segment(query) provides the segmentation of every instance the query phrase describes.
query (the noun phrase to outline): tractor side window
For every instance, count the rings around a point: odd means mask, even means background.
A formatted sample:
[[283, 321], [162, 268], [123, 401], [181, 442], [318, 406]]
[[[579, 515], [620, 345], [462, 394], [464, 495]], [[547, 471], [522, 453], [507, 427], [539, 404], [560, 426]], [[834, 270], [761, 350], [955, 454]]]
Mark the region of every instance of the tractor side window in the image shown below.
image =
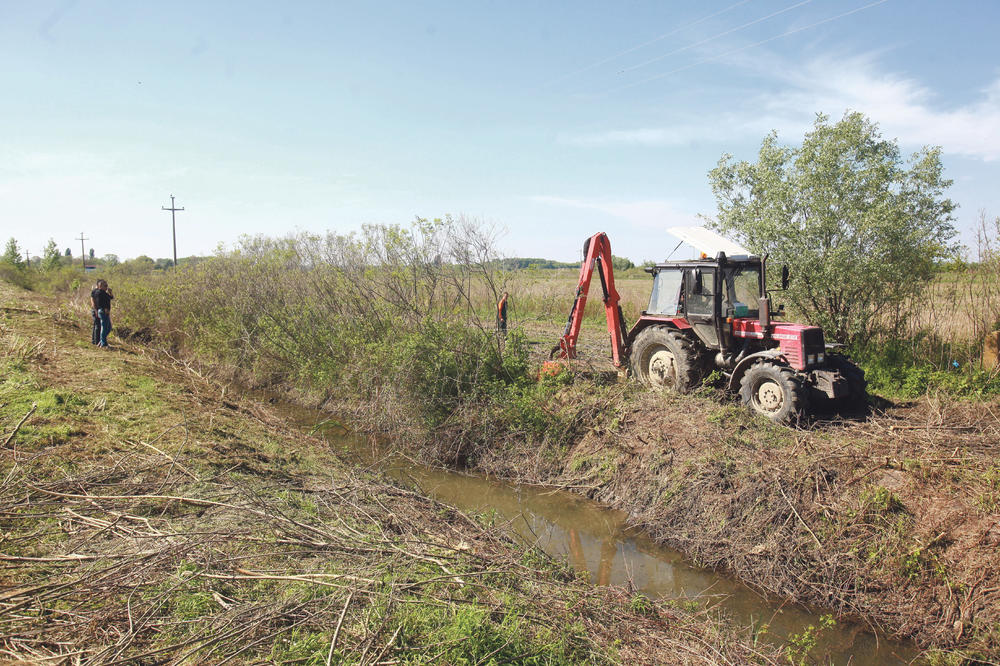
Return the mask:
[[679, 299], [683, 273], [678, 270], [659, 270], [655, 276], [648, 310], [648, 314], [667, 315], [673, 316], [679, 314]]
[[[736, 312], [734, 316], [743, 317], [747, 316], [754, 317], [758, 316], [758, 306], [760, 297], [759, 272], [756, 268], [737, 268], [732, 271], [729, 293], [729, 302], [726, 306], [731, 306], [742, 311]], [[745, 313], [738, 305], [746, 306]]]
[[709, 269], [697, 269], [687, 271], [687, 313], [710, 316], [714, 314], [715, 276], [714, 270]]

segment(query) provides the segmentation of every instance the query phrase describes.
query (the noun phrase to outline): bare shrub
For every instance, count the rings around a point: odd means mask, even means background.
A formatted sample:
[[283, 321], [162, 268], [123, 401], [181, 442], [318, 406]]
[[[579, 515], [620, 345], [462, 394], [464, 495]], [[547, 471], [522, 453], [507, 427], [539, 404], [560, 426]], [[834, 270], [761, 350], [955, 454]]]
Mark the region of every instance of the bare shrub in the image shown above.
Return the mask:
[[511, 382], [526, 371], [526, 365], [509, 362], [512, 351], [523, 352], [495, 331], [495, 303], [508, 284], [495, 249], [496, 229], [466, 218], [416, 221], [410, 226], [365, 225], [357, 234], [298, 234], [282, 238], [244, 237], [238, 246], [208, 260], [159, 275], [119, 276], [122, 324], [130, 329], [152, 328], [174, 350], [190, 350], [238, 368], [259, 384], [286, 382], [307, 388], [326, 400], [359, 400], [374, 417], [395, 419], [414, 418], [432, 423], [441, 422], [464, 397], [475, 394], [491, 381]]

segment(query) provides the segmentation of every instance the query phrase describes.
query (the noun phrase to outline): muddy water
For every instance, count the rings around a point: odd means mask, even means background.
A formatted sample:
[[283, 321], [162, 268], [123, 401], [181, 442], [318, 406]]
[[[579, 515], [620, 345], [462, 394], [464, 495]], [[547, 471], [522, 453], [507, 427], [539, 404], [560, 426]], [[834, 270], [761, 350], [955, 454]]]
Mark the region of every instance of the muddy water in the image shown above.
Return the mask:
[[[529, 544], [536, 544], [552, 556], [566, 560], [575, 570], [586, 573], [593, 583], [601, 585], [629, 583], [649, 597], [684, 600], [720, 607], [738, 623], [757, 628], [767, 624], [763, 639], [783, 645], [789, 636], [802, 633], [809, 625], [820, 626], [819, 614], [798, 606], [767, 600], [745, 586], [718, 573], [691, 565], [680, 553], [657, 544], [641, 532], [628, 527], [625, 514], [566, 491], [515, 485], [481, 476], [469, 476], [419, 465], [399, 457], [381, 461], [378, 468], [405, 483], [415, 483], [428, 495], [467, 512], [495, 515], [496, 522], [509, 524], [511, 531]], [[857, 666], [879, 666], [910, 663], [919, 652], [913, 645], [878, 636], [865, 626], [841, 620], [836, 627], [821, 631], [813, 655], [819, 662]], [[285, 403], [275, 405], [287, 417], [368, 464], [376, 458], [369, 444], [336, 427], [328, 427], [325, 414]]]

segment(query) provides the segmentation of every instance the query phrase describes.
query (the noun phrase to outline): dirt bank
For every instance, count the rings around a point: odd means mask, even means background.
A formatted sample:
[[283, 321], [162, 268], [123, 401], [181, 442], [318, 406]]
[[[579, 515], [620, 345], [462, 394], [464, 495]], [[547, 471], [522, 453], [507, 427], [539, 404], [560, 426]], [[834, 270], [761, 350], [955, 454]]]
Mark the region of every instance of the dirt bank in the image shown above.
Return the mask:
[[587, 370], [554, 396], [544, 408], [554, 412], [569, 410], [585, 421], [571, 445], [548, 446], [495, 437], [482, 448], [466, 437], [458, 447], [438, 440], [423, 443], [421, 454], [442, 464], [457, 464], [456, 451], [461, 451], [461, 462], [481, 471], [520, 481], [567, 487], [628, 512], [635, 523], [703, 565], [725, 569], [762, 591], [857, 618], [890, 633], [949, 654], [955, 661], [998, 660], [1000, 650], [1000, 403], [926, 398], [912, 404], [890, 407], [859, 421], [814, 423], [806, 430], [772, 425], [713, 392], [683, 397], [659, 395], [620, 384], [606, 385], [614, 376], [602, 359], [584, 356], [582, 367]]
[[344, 463], [322, 442], [294, 431], [262, 404], [231, 394], [226, 388], [146, 347], [123, 345], [104, 352], [88, 345], [89, 331], [50, 303], [0, 284], [0, 556], [0, 652], [5, 660], [53, 663], [194, 662], [343, 663], [777, 663], [777, 655], [705, 613], [690, 613], [616, 589], [594, 589], [536, 551], [521, 549], [500, 532], [454, 510]]

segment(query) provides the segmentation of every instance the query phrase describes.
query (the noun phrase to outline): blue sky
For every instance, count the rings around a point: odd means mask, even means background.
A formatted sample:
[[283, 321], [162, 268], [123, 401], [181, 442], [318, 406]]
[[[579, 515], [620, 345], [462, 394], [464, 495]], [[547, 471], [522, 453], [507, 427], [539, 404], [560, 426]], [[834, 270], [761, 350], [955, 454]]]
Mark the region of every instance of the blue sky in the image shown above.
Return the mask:
[[81, 230], [100, 254], [170, 256], [169, 194], [178, 196], [178, 255], [205, 254], [246, 234], [281, 235], [294, 230], [351, 232], [365, 222], [406, 224], [416, 216], [467, 215], [504, 228], [501, 246], [506, 255], [577, 259], [585, 236], [607, 230], [615, 253], [638, 260], [663, 258], [674, 244], [665, 227], [698, 223], [697, 214], [714, 214], [715, 205], [706, 175], [724, 152], [752, 160], [763, 136], [774, 128], [787, 143], [798, 143], [818, 111], [837, 119], [848, 109], [864, 112], [908, 153], [924, 145], [941, 145], [965, 243], [981, 211], [1000, 216], [1000, 64], [995, 44], [1000, 2], [899, 0], [707, 0], [703, 2], [111, 2], [59, 0], [0, 1], [0, 240], [12, 236], [37, 255], [49, 237], [78, 254]]

